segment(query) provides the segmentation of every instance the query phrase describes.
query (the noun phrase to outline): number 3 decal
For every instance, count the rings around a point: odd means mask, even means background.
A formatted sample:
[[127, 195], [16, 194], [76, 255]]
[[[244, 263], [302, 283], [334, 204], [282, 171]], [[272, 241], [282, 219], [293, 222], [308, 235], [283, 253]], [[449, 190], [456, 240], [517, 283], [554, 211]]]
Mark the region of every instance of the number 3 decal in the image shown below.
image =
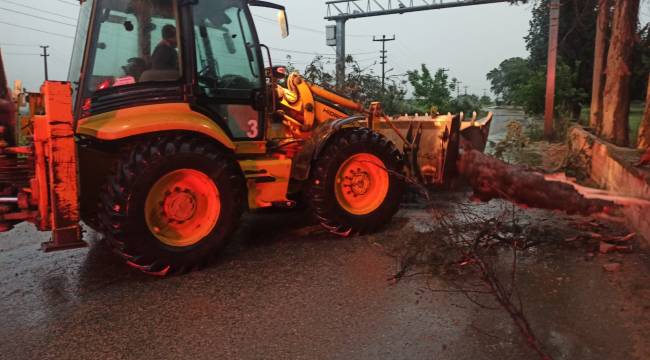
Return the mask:
[[259, 125], [258, 120], [251, 120], [248, 122], [249, 130], [247, 133], [248, 138], [249, 138], [253, 139], [258, 137], [259, 135]]

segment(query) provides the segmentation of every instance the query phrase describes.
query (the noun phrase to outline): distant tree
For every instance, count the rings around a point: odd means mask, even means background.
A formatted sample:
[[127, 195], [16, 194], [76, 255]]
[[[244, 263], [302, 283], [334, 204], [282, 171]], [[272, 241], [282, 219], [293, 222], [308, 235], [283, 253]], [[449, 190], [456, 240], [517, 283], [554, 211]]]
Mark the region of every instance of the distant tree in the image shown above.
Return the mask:
[[319, 55], [314, 58], [305, 68], [304, 72], [302, 74], [304, 78], [310, 82], [317, 84], [326, 88], [333, 88], [335, 81], [335, 76], [329, 72], [325, 70], [325, 65], [329, 63], [329, 62]]
[[[347, 97], [368, 107], [372, 101], [381, 101], [385, 113], [391, 115], [410, 112], [410, 113], [418, 111], [416, 106], [404, 98], [407, 94], [406, 81], [397, 81], [392, 78], [387, 79], [385, 90], [381, 85], [381, 78], [377, 75], [368, 67], [362, 68], [352, 55], [346, 58], [346, 65], [349, 69], [346, 75], [344, 86], [338, 92], [342, 95]], [[321, 56], [316, 56], [305, 68], [301, 73], [306, 80], [330, 90], [335, 91], [335, 76], [325, 67], [331, 64], [330, 61]], [[289, 64], [288, 69], [291, 71], [298, 71], [292, 63], [290, 55], [288, 59]]]
[[[645, 99], [644, 95], [646, 88], [647, 75], [650, 73], [650, 23], [646, 23], [638, 32], [637, 39], [635, 46], [633, 58], [633, 65], [631, 81], [631, 100], [636, 101], [644, 101]], [[650, 11], [650, 6], [647, 7]]]
[[426, 111], [433, 106], [437, 107], [443, 113], [451, 101], [451, 92], [455, 89], [451, 83], [445, 69], [438, 69], [433, 76], [425, 64], [422, 64], [420, 70], [407, 71], [408, 79], [413, 89], [413, 95], [420, 108]]
[[[526, 112], [536, 114], [543, 113], [545, 104], [546, 66], [537, 67], [525, 59], [519, 58], [511, 58], [502, 62], [498, 68], [491, 70], [487, 77], [492, 84], [491, 88], [494, 93], [501, 98], [502, 104], [522, 106]], [[558, 111], [571, 112], [574, 102], [584, 102], [588, 97], [584, 90], [575, 86], [575, 75], [569, 66], [559, 59], [557, 67], [556, 94], [556, 103]]]
[[381, 101], [385, 114], [392, 115], [416, 111], [414, 107], [404, 99], [407, 93], [406, 86], [406, 81], [397, 81], [393, 78], [387, 78], [385, 88], [382, 88], [381, 77], [376, 74], [367, 68], [362, 68], [353, 58], [348, 63], [351, 69], [347, 75], [345, 86], [343, 90], [344, 94], [359, 102], [367, 106], [374, 101]]
[[481, 110], [482, 106], [480, 99], [477, 95], [473, 94], [467, 94], [465, 95], [461, 95], [451, 101], [447, 111], [449, 112], [456, 113], [464, 112], [468, 117], [474, 111], [478, 112]]
[[485, 95], [480, 98], [480, 102], [481, 106], [485, 107], [493, 104], [493, 102], [491, 98], [489, 96]]
[[[594, 61], [594, 45], [596, 30], [597, 8], [599, 0], [568, 0], [562, 2], [559, 33], [558, 56], [563, 59], [565, 65], [569, 67], [573, 80], [572, 88], [582, 89], [586, 93], [591, 93]], [[549, 16], [550, 0], [539, 0], [533, 7], [529, 31], [525, 38], [527, 48], [530, 54], [529, 59], [532, 68], [539, 69], [546, 66], [547, 62], [549, 27]], [[573, 119], [578, 119], [584, 104], [584, 99], [577, 99], [567, 103], [564, 107], [572, 114]]]
[[491, 83], [491, 90], [500, 98], [502, 103], [508, 105], [522, 105], [526, 101], [522, 97], [522, 90], [531, 76], [532, 72], [527, 60], [519, 57], [515, 57], [503, 61], [499, 66], [488, 73], [487, 78]]

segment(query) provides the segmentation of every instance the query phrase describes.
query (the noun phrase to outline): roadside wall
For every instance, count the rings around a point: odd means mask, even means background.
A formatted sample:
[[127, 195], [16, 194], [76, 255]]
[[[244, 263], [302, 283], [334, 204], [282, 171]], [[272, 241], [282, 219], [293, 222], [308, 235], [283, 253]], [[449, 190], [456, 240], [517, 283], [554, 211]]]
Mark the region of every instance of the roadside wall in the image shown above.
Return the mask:
[[[638, 150], [617, 147], [598, 138], [581, 127], [573, 127], [569, 133], [569, 144], [571, 157], [584, 166], [586, 171], [597, 185], [620, 195], [650, 200], [650, 175], [645, 171], [632, 166], [639, 155]], [[624, 213], [629, 226], [645, 239], [645, 246], [650, 246], [650, 206], [632, 206], [625, 208]]]

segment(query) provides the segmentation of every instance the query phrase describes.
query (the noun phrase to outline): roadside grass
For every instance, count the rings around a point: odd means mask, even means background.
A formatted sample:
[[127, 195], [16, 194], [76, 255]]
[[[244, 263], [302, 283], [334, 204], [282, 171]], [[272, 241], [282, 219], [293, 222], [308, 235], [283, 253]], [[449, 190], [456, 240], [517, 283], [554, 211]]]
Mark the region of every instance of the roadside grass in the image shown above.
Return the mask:
[[636, 103], [631, 106], [629, 121], [630, 127], [630, 141], [632, 145], [636, 145], [639, 129], [643, 115], [644, 109], [644, 103]]
[[[630, 133], [630, 145], [635, 146], [637, 141], [638, 133], [644, 110], [644, 103], [640, 102], [632, 102], [630, 109], [629, 121]], [[580, 124], [587, 126], [589, 122], [589, 107], [587, 107], [582, 110], [580, 118]]]

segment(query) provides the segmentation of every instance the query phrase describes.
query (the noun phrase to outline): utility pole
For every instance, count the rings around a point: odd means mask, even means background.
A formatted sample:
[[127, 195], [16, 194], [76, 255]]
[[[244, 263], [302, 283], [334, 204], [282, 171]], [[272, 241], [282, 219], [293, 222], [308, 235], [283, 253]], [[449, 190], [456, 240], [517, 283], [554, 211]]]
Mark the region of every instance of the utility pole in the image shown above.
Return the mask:
[[377, 39], [376, 37], [373, 37], [373, 42], [382, 42], [381, 58], [382, 72], [382, 90], [385, 90], [385, 76], [386, 74], [385, 67], [387, 63], [387, 57], [386, 42], [393, 41], [397, 40], [394, 34], [391, 38], [387, 38], [386, 35], [383, 35], [382, 38]]
[[464, 86], [464, 95], [467, 96], [468, 92], [468, 86], [466, 86], [468, 85]]
[[544, 131], [545, 137], [549, 140], [553, 138], [554, 134], [554, 110], [555, 100], [557, 60], [559, 23], [560, 13], [560, 0], [550, 0], [550, 19], [548, 53], [547, 76], [545, 114]]
[[39, 56], [43, 57], [44, 61], [44, 67], [45, 81], [47, 81], [49, 80], [48, 69], [48, 59], [47, 59], [50, 55], [48, 54], [48, 50], [49, 46], [40, 46], [43, 50], [43, 54]]
[[346, 23], [347, 19], [336, 19], [336, 32], [335, 36], [336, 42], [336, 86], [339, 91], [344, 87], [345, 79], [345, 75], [346, 65], [345, 61], [346, 55], [345, 41], [346, 37], [345, 32]]
[[460, 96], [460, 91], [462, 82], [463, 83], [462, 81], [458, 81], [457, 84], [456, 88], [457, 92], [457, 98], [461, 97]]

